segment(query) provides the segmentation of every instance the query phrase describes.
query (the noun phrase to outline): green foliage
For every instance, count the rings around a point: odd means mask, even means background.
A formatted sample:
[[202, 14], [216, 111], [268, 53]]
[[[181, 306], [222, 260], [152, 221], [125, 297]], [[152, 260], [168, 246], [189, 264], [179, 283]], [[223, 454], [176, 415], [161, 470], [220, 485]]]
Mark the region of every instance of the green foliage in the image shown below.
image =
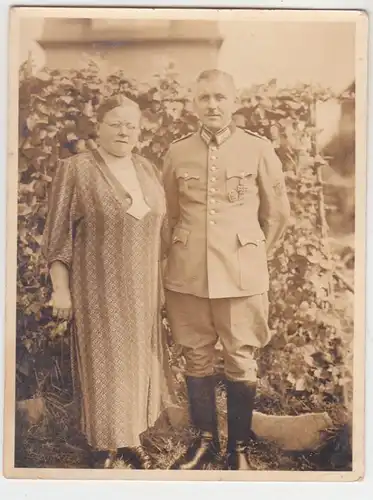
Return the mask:
[[[240, 113], [244, 115], [245, 126], [272, 139], [285, 168], [288, 191], [292, 207], [292, 223], [281, 246], [270, 265], [271, 279], [271, 327], [275, 332], [272, 343], [258, 355], [262, 389], [280, 397], [285, 407], [290, 400], [304, 404], [306, 408], [321, 408], [331, 402], [343, 402], [343, 387], [346, 381], [345, 360], [348, 341], [343, 334], [352, 330], [352, 321], [345, 314], [346, 291], [338, 288], [331, 271], [338, 265], [337, 259], [331, 256], [328, 247], [319, 169], [323, 162], [315, 153], [314, 102], [325, 97], [325, 91], [304, 86], [294, 89], [278, 89], [273, 81], [244, 99]], [[99, 77], [99, 69], [93, 62], [84, 71], [49, 71], [30, 77], [23, 73], [20, 83], [18, 231], [17, 358], [19, 389], [26, 384], [31, 392], [42, 391], [48, 384], [63, 385], [70, 378], [61, 355], [61, 345], [68, 352], [68, 338], [64, 324], [56, 324], [47, 305], [51, 291], [47, 266], [40, 254], [40, 246], [47, 210], [47, 194], [58, 158], [62, 158], [97, 147], [97, 123], [95, 115], [97, 107], [105, 96], [120, 93], [125, 94], [138, 102], [143, 111], [143, 117], [139, 151], [161, 168], [162, 158], [171, 141], [197, 129], [198, 125], [187, 89], [181, 88], [173, 68], [155, 77], [151, 84], [141, 84], [127, 79], [123, 72], [114, 73], [104, 81]], [[45, 368], [48, 357], [52, 360], [62, 359], [58, 365], [51, 363]]]

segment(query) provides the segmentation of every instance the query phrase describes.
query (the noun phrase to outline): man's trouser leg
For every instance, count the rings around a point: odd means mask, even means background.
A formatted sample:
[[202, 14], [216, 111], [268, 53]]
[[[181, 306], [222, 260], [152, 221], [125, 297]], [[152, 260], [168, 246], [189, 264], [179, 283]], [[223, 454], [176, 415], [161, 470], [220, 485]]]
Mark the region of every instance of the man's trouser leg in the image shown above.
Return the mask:
[[257, 368], [254, 356], [256, 348], [260, 348], [267, 344], [270, 339], [270, 331], [268, 327], [268, 303], [267, 294], [243, 298], [217, 299], [212, 301], [212, 308], [215, 327], [223, 347], [225, 370], [227, 381], [227, 408], [228, 428], [227, 465], [229, 469], [240, 470], [248, 470], [252, 469], [249, 458], [249, 451], [253, 436], [251, 428], [256, 388]]
[[166, 299], [167, 313], [174, 341], [182, 347], [186, 363], [186, 381], [188, 394], [190, 418], [191, 422], [199, 434], [198, 438], [187, 451], [172, 467], [176, 469], [199, 469], [208, 463], [214, 462], [219, 451], [219, 444], [215, 395], [214, 358], [215, 354], [214, 349], [217, 339], [217, 335], [212, 320], [210, 300], [170, 291], [166, 291]]

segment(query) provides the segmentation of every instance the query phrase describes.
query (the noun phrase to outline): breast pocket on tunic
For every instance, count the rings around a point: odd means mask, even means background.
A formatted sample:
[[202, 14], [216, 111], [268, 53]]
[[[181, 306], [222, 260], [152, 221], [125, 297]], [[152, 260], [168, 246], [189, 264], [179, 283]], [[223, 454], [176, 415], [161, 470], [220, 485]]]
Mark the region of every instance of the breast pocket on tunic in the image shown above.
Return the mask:
[[200, 174], [196, 170], [194, 165], [184, 164], [186, 165], [180, 165], [176, 170], [176, 175], [178, 183], [178, 188], [180, 193], [186, 194], [192, 189], [198, 189], [200, 182]]
[[226, 171], [226, 188], [228, 200], [233, 203], [244, 202], [245, 198], [250, 194], [255, 193], [257, 188], [256, 181], [255, 168], [245, 168], [245, 169], [234, 167], [228, 167]]

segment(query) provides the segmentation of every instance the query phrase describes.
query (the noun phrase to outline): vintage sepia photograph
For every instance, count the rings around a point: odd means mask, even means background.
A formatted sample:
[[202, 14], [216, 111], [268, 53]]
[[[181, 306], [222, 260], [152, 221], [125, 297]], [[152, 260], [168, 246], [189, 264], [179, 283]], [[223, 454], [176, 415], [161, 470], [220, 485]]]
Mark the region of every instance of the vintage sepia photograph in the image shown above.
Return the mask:
[[191, 480], [356, 480], [364, 476], [364, 411], [366, 111], [367, 20], [363, 12], [172, 9], [32, 8], [11, 8], [8, 186], [5, 427], [5, 476], [19, 478], [102, 478]]

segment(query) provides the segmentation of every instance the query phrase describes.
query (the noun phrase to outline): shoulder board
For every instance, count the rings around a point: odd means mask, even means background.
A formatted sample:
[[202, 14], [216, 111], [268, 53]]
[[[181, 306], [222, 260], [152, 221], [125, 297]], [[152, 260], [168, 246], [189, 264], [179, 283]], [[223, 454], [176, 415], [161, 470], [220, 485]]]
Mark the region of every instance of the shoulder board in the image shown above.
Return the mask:
[[252, 131], [248, 129], [241, 129], [246, 133], [250, 135], [258, 138], [263, 140], [267, 142], [271, 142], [268, 138], [264, 136]]
[[183, 136], [172, 141], [171, 144], [174, 144], [190, 137], [194, 135], [195, 133], [196, 132], [191, 132]]

